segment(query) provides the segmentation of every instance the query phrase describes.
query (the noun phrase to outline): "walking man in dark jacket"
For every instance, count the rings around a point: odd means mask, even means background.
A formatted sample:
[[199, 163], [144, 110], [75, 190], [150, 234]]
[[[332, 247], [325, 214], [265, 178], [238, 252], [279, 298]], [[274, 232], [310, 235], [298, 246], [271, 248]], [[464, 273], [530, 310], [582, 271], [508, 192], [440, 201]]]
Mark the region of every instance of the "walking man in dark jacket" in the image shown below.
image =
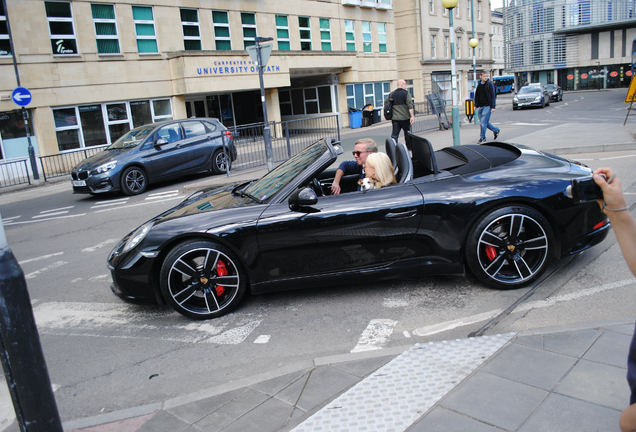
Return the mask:
[[391, 137], [397, 142], [401, 130], [404, 130], [405, 143], [410, 150], [411, 146], [410, 139], [407, 137], [406, 132], [410, 131], [410, 127], [414, 122], [414, 103], [410, 93], [406, 90], [407, 86], [405, 80], [399, 79], [397, 83], [397, 89], [386, 98], [393, 97], [392, 126], [392, 132]]
[[500, 129], [495, 127], [489, 122], [491, 115], [495, 110], [496, 106], [496, 98], [494, 85], [490, 79], [489, 81], [489, 73], [486, 71], [482, 71], [480, 81], [475, 92], [475, 106], [480, 124], [480, 137], [477, 143], [481, 144], [486, 142], [486, 130], [489, 129], [493, 131], [495, 140], [499, 137]]

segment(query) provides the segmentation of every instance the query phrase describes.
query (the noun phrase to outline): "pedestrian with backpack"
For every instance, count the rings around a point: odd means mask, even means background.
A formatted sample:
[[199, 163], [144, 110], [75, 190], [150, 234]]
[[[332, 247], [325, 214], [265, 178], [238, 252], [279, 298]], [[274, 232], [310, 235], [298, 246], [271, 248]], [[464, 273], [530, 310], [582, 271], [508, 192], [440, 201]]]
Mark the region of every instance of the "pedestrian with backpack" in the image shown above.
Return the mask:
[[385, 100], [385, 106], [384, 111], [385, 119], [392, 121], [392, 132], [391, 136], [397, 144], [401, 129], [404, 131], [405, 142], [408, 149], [412, 149], [410, 139], [405, 132], [409, 132], [414, 121], [414, 104], [412, 96], [406, 89], [406, 81], [400, 78], [397, 83], [397, 89], [391, 93]]

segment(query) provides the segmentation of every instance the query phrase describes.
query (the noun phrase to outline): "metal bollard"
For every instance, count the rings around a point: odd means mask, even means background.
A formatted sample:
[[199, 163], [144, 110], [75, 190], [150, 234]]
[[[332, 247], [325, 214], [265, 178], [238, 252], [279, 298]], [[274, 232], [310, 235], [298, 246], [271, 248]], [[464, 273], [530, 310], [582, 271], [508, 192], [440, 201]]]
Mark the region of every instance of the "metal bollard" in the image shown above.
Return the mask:
[[0, 215], [0, 357], [19, 426], [22, 432], [63, 432], [62, 426], [44, 357], [23, 272], [7, 243]]

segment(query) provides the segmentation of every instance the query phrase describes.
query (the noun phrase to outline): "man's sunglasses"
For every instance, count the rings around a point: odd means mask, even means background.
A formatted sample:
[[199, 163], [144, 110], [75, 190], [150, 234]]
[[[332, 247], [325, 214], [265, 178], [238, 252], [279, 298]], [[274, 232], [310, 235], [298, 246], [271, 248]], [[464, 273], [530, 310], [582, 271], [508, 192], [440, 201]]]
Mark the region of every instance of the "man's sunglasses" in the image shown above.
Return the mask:
[[366, 153], [370, 151], [353, 151], [352, 153], [354, 157], [361, 157], [359, 156], [363, 153]]

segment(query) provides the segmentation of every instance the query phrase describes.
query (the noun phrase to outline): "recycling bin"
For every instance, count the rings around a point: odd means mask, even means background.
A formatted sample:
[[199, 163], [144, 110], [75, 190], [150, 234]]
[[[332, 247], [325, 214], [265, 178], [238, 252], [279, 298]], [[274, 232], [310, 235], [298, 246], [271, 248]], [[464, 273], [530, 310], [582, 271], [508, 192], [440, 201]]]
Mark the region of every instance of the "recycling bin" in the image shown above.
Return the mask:
[[360, 128], [362, 125], [362, 111], [351, 111], [353, 112], [349, 112], [349, 114], [350, 128], [354, 129], [356, 128]]

